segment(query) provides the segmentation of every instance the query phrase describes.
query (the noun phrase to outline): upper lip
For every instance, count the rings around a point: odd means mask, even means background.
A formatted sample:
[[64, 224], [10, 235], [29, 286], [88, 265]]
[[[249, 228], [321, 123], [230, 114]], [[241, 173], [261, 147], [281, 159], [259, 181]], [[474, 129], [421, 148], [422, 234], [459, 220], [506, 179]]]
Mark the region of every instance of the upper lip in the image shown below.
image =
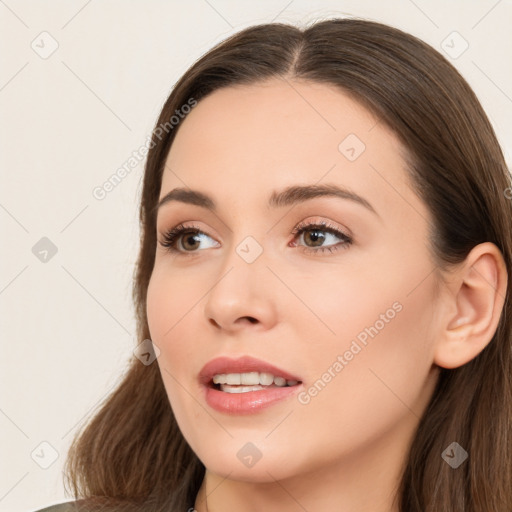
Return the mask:
[[261, 373], [263, 372], [270, 373], [275, 377], [282, 377], [288, 380], [302, 381], [301, 379], [286, 371], [268, 362], [248, 356], [243, 356], [236, 359], [225, 357], [218, 357], [208, 362], [201, 370], [199, 374], [199, 379], [202, 384], [207, 385], [211, 383], [213, 376], [219, 374], [238, 373], [257, 372]]

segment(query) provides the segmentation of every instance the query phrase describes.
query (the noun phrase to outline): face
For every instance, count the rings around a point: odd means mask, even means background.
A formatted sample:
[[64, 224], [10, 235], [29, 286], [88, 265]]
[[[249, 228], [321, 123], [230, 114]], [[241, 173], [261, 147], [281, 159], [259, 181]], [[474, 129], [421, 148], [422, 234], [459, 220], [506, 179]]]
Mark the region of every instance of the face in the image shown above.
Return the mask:
[[[374, 454], [397, 454], [403, 451], [432, 393], [437, 375], [433, 364], [435, 299], [434, 266], [427, 244], [429, 211], [410, 188], [401, 146], [395, 136], [367, 110], [331, 85], [273, 80], [257, 85], [231, 87], [218, 90], [198, 103], [180, 127], [165, 164], [160, 199], [176, 188], [200, 192], [212, 200], [206, 207], [189, 203], [184, 195], [163, 203], [157, 217], [157, 252], [147, 298], [147, 312], [152, 341], [161, 350], [157, 360], [172, 409], [184, 437], [209, 471], [240, 480], [266, 482], [336, 466]], [[206, 375], [233, 373], [221, 390], [201, 381], [202, 369], [212, 360], [223, 356], [235, 360], [247, 355], [261, 361], [249, 366], [213, 366]], [[292, 385], [263, 384], [268, 375], [289, 377]], [[180, 226], [186, 230], [165, 247], [166, 232]], [[317, 187], [312, 189], [276, 197], [292, 187]], [[263, 389], [250, 388], [255, 371]]]

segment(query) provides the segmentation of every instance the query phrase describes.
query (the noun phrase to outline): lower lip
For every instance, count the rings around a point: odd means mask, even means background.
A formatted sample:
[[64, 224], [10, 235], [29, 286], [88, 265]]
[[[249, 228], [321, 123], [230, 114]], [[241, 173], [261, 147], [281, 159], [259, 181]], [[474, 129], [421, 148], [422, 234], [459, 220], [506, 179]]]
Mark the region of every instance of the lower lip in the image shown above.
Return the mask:
[[209, 386], [205, 386], [206, 401], [211, 407], [217, 411], [230, 414], [249, 414], [258, 412], [289, 397], [297, 392], [301, 386], [301, 383], [293, 386], [274, 387], [265, 389], [240, 393], [232, 393], [221, 391]]

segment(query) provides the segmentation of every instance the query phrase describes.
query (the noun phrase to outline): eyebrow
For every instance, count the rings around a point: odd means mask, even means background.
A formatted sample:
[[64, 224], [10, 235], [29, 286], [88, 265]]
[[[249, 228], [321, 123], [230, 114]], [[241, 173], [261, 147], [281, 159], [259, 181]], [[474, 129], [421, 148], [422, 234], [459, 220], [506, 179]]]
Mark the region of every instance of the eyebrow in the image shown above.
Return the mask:
[[[289, 186], [280, 192], [274, 191], [268, 201], [268, 208], [276, 208], [294, 205], [319, 197], [335, 197], [351, 201], [361, 205], [379, 217], [379, 215], [371, 204], [364, 198], [352, 191], [333, 184], [321, 184], [323, 185]], [[158, 212], [161, 207], [174, 201], [199, 206], [216, 212], [217, 208], [216, 202], [211, 197], [204, 193], [188, 188], [176, 188], [165, 194], [155, 207], [153, 211]]]

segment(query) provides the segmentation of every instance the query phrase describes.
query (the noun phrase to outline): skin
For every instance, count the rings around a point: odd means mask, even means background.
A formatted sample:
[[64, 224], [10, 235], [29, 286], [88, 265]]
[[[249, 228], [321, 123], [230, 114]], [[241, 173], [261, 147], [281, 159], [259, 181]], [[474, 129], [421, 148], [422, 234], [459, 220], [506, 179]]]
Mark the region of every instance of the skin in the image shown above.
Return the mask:
[[[190, 252], [190, 243], [176, 256], [158, 244], [153, 273], [148, 287], [147, 311], [152, 340], [161, 351], [157, 360], [174, 414], [187, 441], [207, 469], [195, 506], [197, 511], [286, 511], [397, 512], [393, 497], [417, 424], [433, 393], [440, 366], [456, 368], [474, 358], [492, 338], [498, 322], [506, 290], [506, 270], [499, 250], [491, 242], [479, 245], [440, 283], [427, 242], [430, 212], [409, 186], [401, 145], [393, 133], [345, 93], [324, 84], [273, 79], [261, 84], [222, 88], [199, 102], [181, 125], [166, 161], [160, 197], [176, 187], [189, 187], [209, 194], [219, 206], [217, 211], [172, 201], [159, 209], [156, 236], [161, 242], [166, 231], [187, 220], [206, 233]], [[295, 396], [250, 416], [230, 415], [210, 409], [196, 378], [203, 365], [217, 356], [253, 355], [301, 377], [303, 391], [314, 385], [365, 328], [372, 326], [396, 303], [402, 307], [350, 361], [305, 405]], [[271, 209], [266, 206], [271, 192], [288, 186], [328, 183], [346, 187], [371, 203], [377, 214], [352, 201], [333, 197], [318, 197], [295, 205]], [[313, 253], [321, 247], [343, 244], [342, 240], [322, 230], [325, 240], [315, 243], [310, 230], [297, 237], [292, 229], [303, 222], [324, 221], [353, 236], [353, 243], [334, 252]], [[350, 162], [337, 147], [352, 132], [367, 146], [357, 159]], [[249, 235], [264, 249], [261, 255], [250, 265], [240, 257], [235, 248]], [[253, 467], [245, 467], [236, 454], [249, 441], [258, 447], [262, 457]]]

